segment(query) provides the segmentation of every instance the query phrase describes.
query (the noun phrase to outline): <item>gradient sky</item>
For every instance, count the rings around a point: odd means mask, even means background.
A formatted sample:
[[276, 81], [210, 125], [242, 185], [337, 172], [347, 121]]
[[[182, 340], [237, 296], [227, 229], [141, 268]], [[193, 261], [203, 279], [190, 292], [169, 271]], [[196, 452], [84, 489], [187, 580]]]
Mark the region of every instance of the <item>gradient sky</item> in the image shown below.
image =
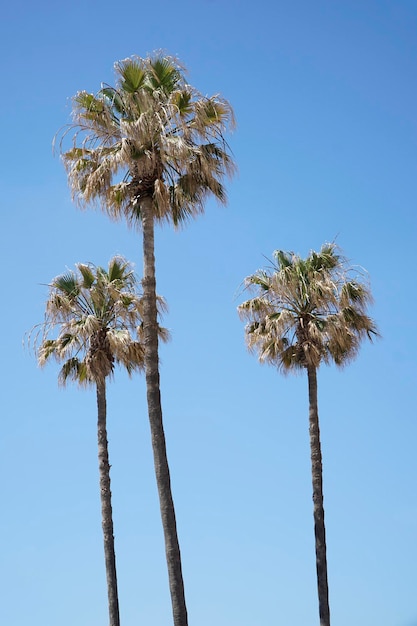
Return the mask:
[[[308, 626], [318, 624], [308, 432], [307, 377], [283, 377], [246, 352], [242, 325], [236, 313], [243, 277], [266, 265], [274, 249], [292, 250], [302, 255], [335, 239], [352, 262], [368, 269], [375, 300], [371, 313], [384, 336], [377, 344], [364, 346], [356, 362], [342, 371], [324, 367], [319, 371], [319, 405], [322, 437], [331, 614], [335, 626], [417, 626], [417, 440], [415, 288], [417, 128], [417, 3], [413, 0], [299, 0], [287, 1], [187, 0], [153, 3], [76, 0], [70, 3], [18, 0], [3, 7], [0, 28], [2, 70], [1, 265], [3, 269], [1, 379], [3, 403], [0, 443], [1, 506], [0, 623], [9, 626], [104, 626], [108, 620], [99, 500], [94, 392], [57, 388], [57, 366], [38, 370], [34, 356], [21, 345], [26, 331], [42, 320], [48, 281], [79, 261], [106, 265], [112, 255], [122, 253], [142, 271], [140, 235], [94, 211], [81, 212], [72, 205], [63, 167], [51, 148], [53, 134], [70, 120], [70, 98], [79, 90], [98, 91], [102, 82], [113, 82], [113, 62], [134, 54], [144, 56], [159, 48], [178, 56], [189, 70], [189, 81], [205, 94], [221, 93], [234, 106], [238, 129], [228, 138], [240, 172], [228, 185], [229, 207], [224, 209], [209, 201], [206, 214], [182, 230], [159, 229], [156, 238], [158, 292], [166, 297], [170, 309], [163, 322], [172, 330], [172, 342], [161, 349], [162, 400], [182, 556], [190, 626]], [[122, 626], [164, 626], [172, 623], [163, 545], [146, 410], [144, 380], [118, 372], [108, 391], [110, 453]]]

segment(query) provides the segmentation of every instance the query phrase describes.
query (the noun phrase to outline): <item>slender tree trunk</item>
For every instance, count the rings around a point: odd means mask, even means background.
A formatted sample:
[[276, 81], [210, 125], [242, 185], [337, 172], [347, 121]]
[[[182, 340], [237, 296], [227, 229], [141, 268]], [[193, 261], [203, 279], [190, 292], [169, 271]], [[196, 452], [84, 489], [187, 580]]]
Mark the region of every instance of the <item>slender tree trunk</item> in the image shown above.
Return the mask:
[[98, 431], [98, 448], [99, 470], [100, 490], [102, 517], [102, 523], [107, 584], [109, 616], [109, 622], [110, 626], [120, 626], [116, 565], [112, 511], [111, 496], [110, 469], [108, 451], [108, 444], [106, 424], [106, 387], [105, 380], [97, 383]]
[[316, 368], [312, 366], [307, 366], [309, 394], [309, 425], [312, 475], [314, 518], [316, 562], [319, 608], [320, 622], [320, 626], [330, 626], [330, 614], [328, 592], [326, 545], [323, 499], [322, 464], [317, 395], [317, 373]]
[[148, 409], [155, 469], [163, 528], [174, 623], [175, 626], [187, 626], [188, 623], [180, 552], [170, 478], [162, 416], [160, 389], [158, 346], [158, 328], [156, 298], [155, 262], [154, 249], [154, 229], [153, 202], [151, 198], [144, 198], [141, 203], [141, 209], [143, 236], [144, 274], [143, 280], [144, 304], [143, 320], [145, 349], [145, 365]]

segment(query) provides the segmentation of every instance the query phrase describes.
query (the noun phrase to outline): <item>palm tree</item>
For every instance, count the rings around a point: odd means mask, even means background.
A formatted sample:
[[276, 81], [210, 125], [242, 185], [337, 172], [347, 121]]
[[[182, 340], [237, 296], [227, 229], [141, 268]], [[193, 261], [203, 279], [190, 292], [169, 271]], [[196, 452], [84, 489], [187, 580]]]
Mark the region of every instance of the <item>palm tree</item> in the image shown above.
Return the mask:
[[[96, 94], [78, 92], [73, 100], [73, 123], [64, 130], [61, 140], [61, 151], [73, 196], [81, 207], [97, 202], [112, 219], [126, 218], [129, 225], [142, 227], [144, 275], [143, 281], [144, 303], [143, 320], [147, 397], [154, 461], [164, 535], [174, 622], [175, 626], [188, 626], [180, 552], [163, 427], [159, 377], [154, 236], [155, 222], [171, 222], [175, 227], [203, 212], [206, 198], [212, 195], [223, 204], [226, 200], [222, 179], [235, 171], [223, 133], [233, 122], [233, 112], [228, 102], [216, 96], [204, 97], [185, 81], [183, 69], [174, 58], [157, 54], [147, 58], [134, 57], [115, 63], [116, 87], [105, 86]], [[73, 131], [73, 147], [67, 151], [63, 147], [63, 139]]]
[[[41, 326], [40, 337], [36, 345], [39, 365], [43, 366], [52, 358], [63, 364], [59, 374], [59, 383], [65, 385], [68, 380], [74, 380], [82, 386], [95, 385], [97, 398], [98, 420], [98, 452], [102, 521], [110, 626], [120, 626], [110, 482], [110, 471], [106, 422], [106, 381], [113, 373], [115, 363], [124, 366], [129, 374], [144, 367], [144, 352], [143, 343], [134, 337], [141, 332], [142, 316], [142, 302], [136, 291], [137, 284], [131, 265], [121, 257], [115, 257], [110, 260], [107, 270], [88, 264], [76, 264], [77, 272], [70, 271], [55, 278], [50, 285], [50, 293], [46, 305], [45, 321]], [[56, 339], [49, 337], [57, 331]]]
[[309, 423], [311, 458], [315, 537], [316, 563], [320, 622], [320, 626], [330, 626], [325, 528], [323, 500], [322, 466], [317, 395], [317, 370], [321, 363], [335, 363], [340, 368], [355, 358], [363, 338], [371, 339], [379, 334], [373, 321], [366, 313], [367, 306], [372, 300], [369, 287], [361, 281], [360, 273], [355, 271], [340, 254], [334, 244], [324, 244], [319, 253], [311, 252], [305, 260], [294, 254], [276, 250], [274, 254], [275, 263], [270, 271], [261, 270], [246, 278], [245, 285], [257, 295], [238, 306], [239, 315], [247, 321], [246, 338], [249, 349], [257, 352], [260, 361], [272, 364], [284, 372], [307, 370], [309, 401]]

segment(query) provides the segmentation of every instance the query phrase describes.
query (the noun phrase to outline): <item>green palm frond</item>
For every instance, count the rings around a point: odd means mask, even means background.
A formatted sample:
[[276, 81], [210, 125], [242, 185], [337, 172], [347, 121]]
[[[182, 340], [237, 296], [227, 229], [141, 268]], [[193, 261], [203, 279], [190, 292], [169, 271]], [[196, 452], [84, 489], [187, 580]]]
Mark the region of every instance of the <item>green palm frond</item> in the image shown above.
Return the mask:
[[107, 104], [110, 109], [114, 110], [114, 121], [118, 121], [120, 116], [124, 115], [126, 112], [124, 104], [123, 99], [119, 93], [115, 88], [111, 87], [103, 87], [99, 93], [104, 100]]
[[109, 283], [118, 285], [120, 290], [124, 287], [133, 287], [136, 283], [134, 272], [132, 267], [126, 260], [119, 256], [115, 256], [110, 260], [107, 273]]
[[93, 384], [94, 380], [89, 375], [85, 361], [80, 361], [77, 357], [73, 357], [65, 361], [59, 373], [58, 381], [61, 386], [66, 386], [68, 381], [76, 382], [81, 386], [87, 386]]
[[90, 289], [94, 283], [95, 279], [94, 273], [91, 267], [85, 264], [80, 263], [77, 264], [77, 268], [82, 276], [82, 288], [86, 289]]
[[277, 267], [278, 270], [293, 266], [292, 265], [293, 257], [292, 253], [285, 252], [281, 250], [276, 250], [273, 255], [275, 259]]
[[133, 59], [129, 58], [118, 62], [115, 65], [116, 71], [120, 78], [120, 90], [129, 94], [137, 93], [145, 84], [147, 76], [143, 63], [141, 59]]
[[73, 272], [69, 272], [55, 278], [52, 283], [52, 287], [58, 292], [72, 299], [77, 297], [80, 291], [80, 286], [75, 273]]
[[184, 117], [192, 115], [193, 111], [192, 100], [192, 93], [189, 89], [184, 89], [173, 93], [172, 98], [172, 105], [177, 108], [179, 116]]
[[105, 105], [102, 100], [94, 96], [94, 94], [89, 93], [82, 91], [78, 92], [74, 98], [74, 102], [80, 110], [87, 112], [96, 113], [98, 114], [103, 113]]
[[147, 77], [149, 85], [154, 90], [158, 89], [162, 90], [165, 94], [170, 94], [179, 87], [182, 81], [182, 77], [181, 73], [173, 60], [168, 57], [159, 56], [154, 59], [150, 59], [149, 61]]

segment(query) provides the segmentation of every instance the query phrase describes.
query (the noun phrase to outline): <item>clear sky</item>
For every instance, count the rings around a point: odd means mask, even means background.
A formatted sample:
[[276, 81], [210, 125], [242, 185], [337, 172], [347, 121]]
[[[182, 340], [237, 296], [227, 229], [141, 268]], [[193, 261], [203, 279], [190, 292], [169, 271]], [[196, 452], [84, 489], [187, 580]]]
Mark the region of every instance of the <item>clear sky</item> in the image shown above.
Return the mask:
[[[161, 382], [165, 424], [191, 626], [307, 626], [318, 625], [308, 432], [307, 382], [305, 376], [283, 377], [245, 352], [243, 325], [236, 313], [242, 279], [264, 265], [277, 247], [304, 255], [334, 238], [352, 261], [368, 269], [376, 302], [372, 310], [384, 339], [364, 346], [356, 362], [343, 371], [323, 367], [319, 373], [319, 406], [322, 436], [331, 613], [334, 626], [417, 626], [417, 514], [416, 307], [417, 3], [413, 0], [295, 0], [289, 1], [187, 0], [151, 2], [75, 0], [69, 3], [17, 0], [3, 7], [0, 28], [2, 75], [1, 258], [2, 276], [2, 411], [0, 445], [1, 504], [0, 623], [9, 626], [104, 626], [108, 620], [99, 500], [94, 392], [57, 388], [57, 367], [38, 370], [34, 357], [21, 347], [24, 333], [42, 319], [48, 281], [78, 261], [105, 264], [117, 252], [135, 263], [139, 276], [142, 268], [140, 235], [94, 211], [80, 212], [71, 203], [63, 167], [50, 148], [55, 131], [69, 121], [71, 96], [78, 90], [98, 91], [102, 82], [113, 83], [113, 62], [134, 54], [143, 56], [159, 48], [178, 56], [189, 70], [189, 81], [205, 94], [222, 93], [234, 106], [238, 129], [228, 138], [240, 171], [228, 186], [229, 206], [224, 209], [209, 201], [206, 214], [180, 231], [158, 230], [156, 240], [158, 290], [170, 304], [164, 322], [172, 331], [172, 342], [162, 348]], [[117, 373], [108, 393], [110, 453], [122, 626], [160, 626], [172, 624], [163, 544], [146, 411], [144, 380]]]

